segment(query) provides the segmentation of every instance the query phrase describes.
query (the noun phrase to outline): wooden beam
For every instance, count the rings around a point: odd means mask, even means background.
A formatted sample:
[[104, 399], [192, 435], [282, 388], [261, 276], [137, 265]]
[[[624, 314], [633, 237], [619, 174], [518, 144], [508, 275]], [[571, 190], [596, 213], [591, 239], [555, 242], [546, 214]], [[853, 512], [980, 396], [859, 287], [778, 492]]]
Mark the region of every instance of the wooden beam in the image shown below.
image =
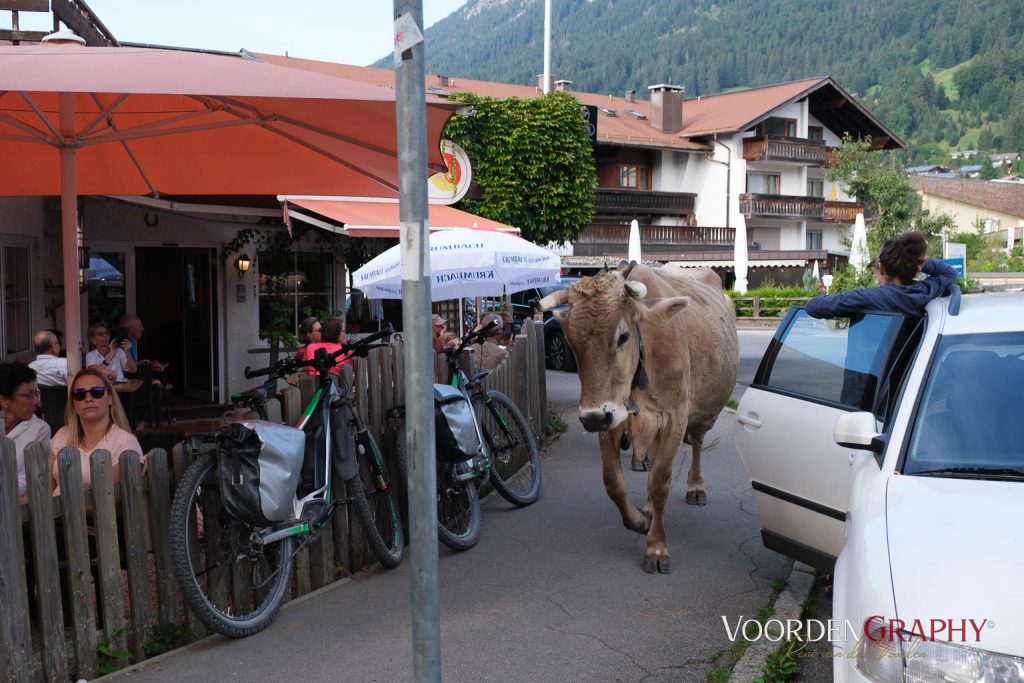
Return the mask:
[[21, 11], [50, 12], [49, 0], [0, 0], [0, 10]]
[[40, 42], [44, 36], [49, 34], [44, 31], [16, 31], [8, 29], [0, 29], [0, 41]]
[[116, 41], [97, 18], [90, 13], [84, 3], [77, 3], [73, 0], [52, 0], [52, 10], [55, 16], [76, 34], [84, 39], [88, 46], [100, 47], [115, 46]]

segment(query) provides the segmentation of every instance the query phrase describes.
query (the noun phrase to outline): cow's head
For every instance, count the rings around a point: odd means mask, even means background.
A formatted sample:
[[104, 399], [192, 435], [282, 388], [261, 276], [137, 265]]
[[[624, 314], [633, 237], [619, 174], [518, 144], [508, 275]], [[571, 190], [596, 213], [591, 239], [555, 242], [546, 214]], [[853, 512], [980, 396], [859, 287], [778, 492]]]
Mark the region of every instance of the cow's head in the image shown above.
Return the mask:
[[[594, 277], [581, 279], [566, 289], [545, 297], [538, 305], [544, 311], [566, 303], [571, 304], [566, 312], [554, 312], [575, 356], [581, 384], [579, 419], [587, 431], [607, 431], [620, 425], [627, 418], [630, 393], [639, 377], [641, 340], [646, 348], [646, 357], [649, 363], [652, 344], [676, 344], [681, 342], [659, 334], [651, 334], [651, 325], [657, 326], [671, 318], [689, 303], [689, 297], [682, 296], [646, 301], [647, 287], [641, 282], [629, 279], [631, 269], [605, 272]], [[641, 336], [639, 329], [642, 322], [648, 331]]]

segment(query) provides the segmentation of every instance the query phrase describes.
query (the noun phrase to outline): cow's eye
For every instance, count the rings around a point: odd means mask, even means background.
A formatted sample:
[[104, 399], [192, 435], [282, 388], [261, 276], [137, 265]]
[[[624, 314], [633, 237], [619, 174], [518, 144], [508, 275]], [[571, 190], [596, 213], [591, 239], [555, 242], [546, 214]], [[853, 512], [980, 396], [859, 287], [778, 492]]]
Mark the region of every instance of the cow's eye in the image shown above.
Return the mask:
[[630, 335], [628, 331], [623, 331], [619, 336], [617, 340], [617, 346], [622, 347], [628, 340]]

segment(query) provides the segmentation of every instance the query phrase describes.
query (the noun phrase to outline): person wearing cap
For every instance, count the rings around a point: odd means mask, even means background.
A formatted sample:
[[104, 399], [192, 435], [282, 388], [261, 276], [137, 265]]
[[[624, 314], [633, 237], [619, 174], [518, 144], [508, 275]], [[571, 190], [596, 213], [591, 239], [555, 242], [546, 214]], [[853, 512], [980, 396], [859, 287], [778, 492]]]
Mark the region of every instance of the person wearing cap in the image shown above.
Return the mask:
[[481, 370], [492, 370], [499, 366], [509, 353], [498, 344], [498, 336], [503, 328], [503, 320], [500, 313], [492, 313], [485, 316], [476, 330], [483, 329], [493, 322], [497, 323], [492, 329], [488, 331], [482, 343], [474, 345], [474, 351]]
[[433, 314], [431, 320], [433, 336], [433, 347], [436, 354], [442, 353], [445, 346], [457, 339], [457, 336], [446, 330], [447, 320], [438, 314]]

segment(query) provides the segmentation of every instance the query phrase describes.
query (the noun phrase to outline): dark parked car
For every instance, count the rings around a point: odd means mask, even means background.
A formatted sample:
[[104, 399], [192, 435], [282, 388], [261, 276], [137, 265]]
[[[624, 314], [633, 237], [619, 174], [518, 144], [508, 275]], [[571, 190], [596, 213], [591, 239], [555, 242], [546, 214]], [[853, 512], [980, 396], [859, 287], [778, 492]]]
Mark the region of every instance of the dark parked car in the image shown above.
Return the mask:
[[[545, 352], [547, 368], [570, 372], [576, 371], [576, 362], [571, 350], [557, 321], [550, 311], [544, 313]], [[520, 323], [523, 319], [532, 317], [535, 303], [544, 297], [575, 282], [578, 278], [568, 278], [562, 278], [562, 284], [556, 287], [533, 288], [512, 294], [510, 298], [512, 302], [514, 323]], [[561, 310], [568, 307], [563, 305], [555, 310]]]

